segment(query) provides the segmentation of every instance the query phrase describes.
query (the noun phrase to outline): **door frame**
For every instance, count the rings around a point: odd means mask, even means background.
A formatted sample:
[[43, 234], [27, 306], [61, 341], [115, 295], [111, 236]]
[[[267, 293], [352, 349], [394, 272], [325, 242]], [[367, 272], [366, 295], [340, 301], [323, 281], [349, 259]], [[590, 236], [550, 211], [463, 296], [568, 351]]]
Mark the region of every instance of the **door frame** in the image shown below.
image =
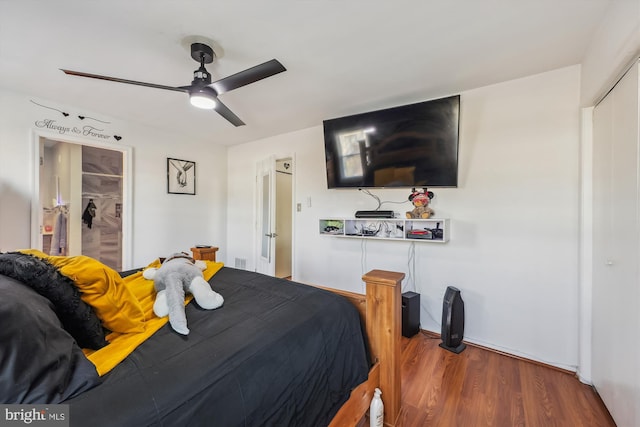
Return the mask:
[[275, 163], [276, 168], [275, 173], [276, 203], [275, 207], [276, 215], [275, 219], [276, 229], [279, 235], [275, 242], [276, 259], [274, 264], [276, 277], [292, 277], [293, 250], [292, 246], [293, 220], [294, 211], [293, 204], [293, 170], [292, 172], [293, 160], [290, 156], [285, 158], [276, 158]]
[[[262, 183], [260, 179], [263, 164], [268, 161], [270, 165], [271, 186], [275, 191], [275, 184], [276, 164], [277, 160], [286, 159], [291, 159], [292, 166], [291, 169], [292, 178], [291, 191], [291, 207], [292, 211], [291, 218], [291, 275], [292, 279], [296, 277], [296, 248], [295, 250], [296, 210], [295, 198], [296, 190], [296, 157], [294, 152], [271, 155], [256, 162], [255, 177], [255, 244], [255, 271], [261, 272], [261, 265], [262, 225], [262, 213], [261, 209], [262, 205]], [[275, 211], [276, 195], [274, 190], [270, 196], [270, 203], [273, 208], [272, 212], [274, 216], [271, 219], [271, 224], [276, 224]], [[272, 272], [267, 274], [275, 275], [275, 242], [272, 246], [271, 261], [270, 263]]]
[[67, 143], [119, 151], [123, 153], [123, 200], [122, 223], [122, 270], [133, 269], [132, 261], [133, 257], [132, 248], [133, 237], [132, 232], [132, 208], [133, 168], [132, 147], [106, 142], [88, 140], [84, 138], [77, 138], [67, 135], [62, 136], [57, 133], [31, 129], [31, 138], [32, 195], [31, 204], [31, 246], [36, 249], [40, 243], [40, 226], [42, 222], [42, 210], [40, 204], [40, 159], [41, 155], [40, 144], [41, 138]]
[[[265, 159], [258, 161], [256, 167], [256, 227], [256, 271], [263, 274], [274, 276], [275, 272], [275, 237], [271, 236], [275, 231], [275, 224], [276, 214], [275, 203], [276, 197], [275, 174], [276, 157], [272, 155]], [[265, 185], [269, 194], [265, 196]], [[269, 239], [265, 243], [265, 236]], [[265, 224], [268, 228], [265, 233]], [[269, 218], [264, 218], [266, 213]], [[265, 178], [269, 179], [265, 184]], [[265, 210], [265, 202], [268, 205]], [[266, 256], [263, 255], [266, 249]]]

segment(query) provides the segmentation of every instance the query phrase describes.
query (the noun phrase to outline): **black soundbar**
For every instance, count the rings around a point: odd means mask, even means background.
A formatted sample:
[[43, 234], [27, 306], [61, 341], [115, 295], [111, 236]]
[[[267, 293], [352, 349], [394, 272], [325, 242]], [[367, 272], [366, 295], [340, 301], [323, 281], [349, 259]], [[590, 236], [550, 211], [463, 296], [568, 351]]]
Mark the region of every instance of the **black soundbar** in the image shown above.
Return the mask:
[[372, 211], [356, 211], [355, 216], [357, 218], [394, 218], [394, 212], [389, 210], [374, 210]]

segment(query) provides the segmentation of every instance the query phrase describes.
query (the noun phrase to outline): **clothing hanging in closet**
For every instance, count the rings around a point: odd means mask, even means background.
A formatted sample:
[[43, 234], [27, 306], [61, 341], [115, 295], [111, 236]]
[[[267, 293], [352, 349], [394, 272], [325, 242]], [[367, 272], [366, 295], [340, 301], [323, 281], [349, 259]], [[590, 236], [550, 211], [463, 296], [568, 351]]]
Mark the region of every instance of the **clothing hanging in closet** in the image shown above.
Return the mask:
[[55, 218], [52, 238], [51, 242], [50, 255], [56, 256], [59, 255], [66, 255], [67, 251], [67, 216], [66, 207], [57, 207], [57, 213]]

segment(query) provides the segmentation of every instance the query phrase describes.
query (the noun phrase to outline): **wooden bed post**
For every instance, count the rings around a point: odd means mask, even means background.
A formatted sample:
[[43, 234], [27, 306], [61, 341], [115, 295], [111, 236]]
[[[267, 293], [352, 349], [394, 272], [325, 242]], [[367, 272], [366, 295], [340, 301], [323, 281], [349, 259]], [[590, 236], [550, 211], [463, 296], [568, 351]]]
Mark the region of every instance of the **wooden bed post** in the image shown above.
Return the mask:
[[402, 273], [378, 270], [373, 270], [365, 274], [362, 278], [366, 283], [366, 327], [373, 360], [378, 360], [380, 364], [380, 386], [385, 413], [384, 418], [386, 424], [394, 426], [398, 418], [401, 404], [401, 318], [402, 314], [401, 303], [401, 282], [406, 275]]
[[401, 282], [405, 276], [404, 273], [379, 270], [372, 270], [361, 277], [366, 283], [366, 295], [314, 285], [315, 286], [333, 292], [346, 298], [356, 307], [366, 328], [373, 365], [367, 380], [352, 390], [349, 400], [341, 407], [332, 420], [328, 427], [360, 426], [364, 415], [368, 409], [376, 386], [381, 389], [385, 412], [384, 418], [386, 426], [396, 426], [401, 408], [401, 337], [402, 319]]

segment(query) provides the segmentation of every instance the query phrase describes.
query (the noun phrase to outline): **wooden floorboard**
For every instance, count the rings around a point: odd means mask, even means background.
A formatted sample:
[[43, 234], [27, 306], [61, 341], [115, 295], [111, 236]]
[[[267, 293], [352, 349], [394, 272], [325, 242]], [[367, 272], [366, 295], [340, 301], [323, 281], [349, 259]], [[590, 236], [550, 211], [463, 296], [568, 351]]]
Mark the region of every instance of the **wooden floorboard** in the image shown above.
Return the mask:
[[470, 345], [461, 353], [456, 355], [439, 347], [440, 338], [421, 333], [411, 338], [402, 337], [402, 402], [398, 427], [442, 426], [447, 427], [513, 427], [577, 427], [581, 426], [616, 427], [599, 397], [591, 387], [582, 383], [573, 375], [553, 368]]

